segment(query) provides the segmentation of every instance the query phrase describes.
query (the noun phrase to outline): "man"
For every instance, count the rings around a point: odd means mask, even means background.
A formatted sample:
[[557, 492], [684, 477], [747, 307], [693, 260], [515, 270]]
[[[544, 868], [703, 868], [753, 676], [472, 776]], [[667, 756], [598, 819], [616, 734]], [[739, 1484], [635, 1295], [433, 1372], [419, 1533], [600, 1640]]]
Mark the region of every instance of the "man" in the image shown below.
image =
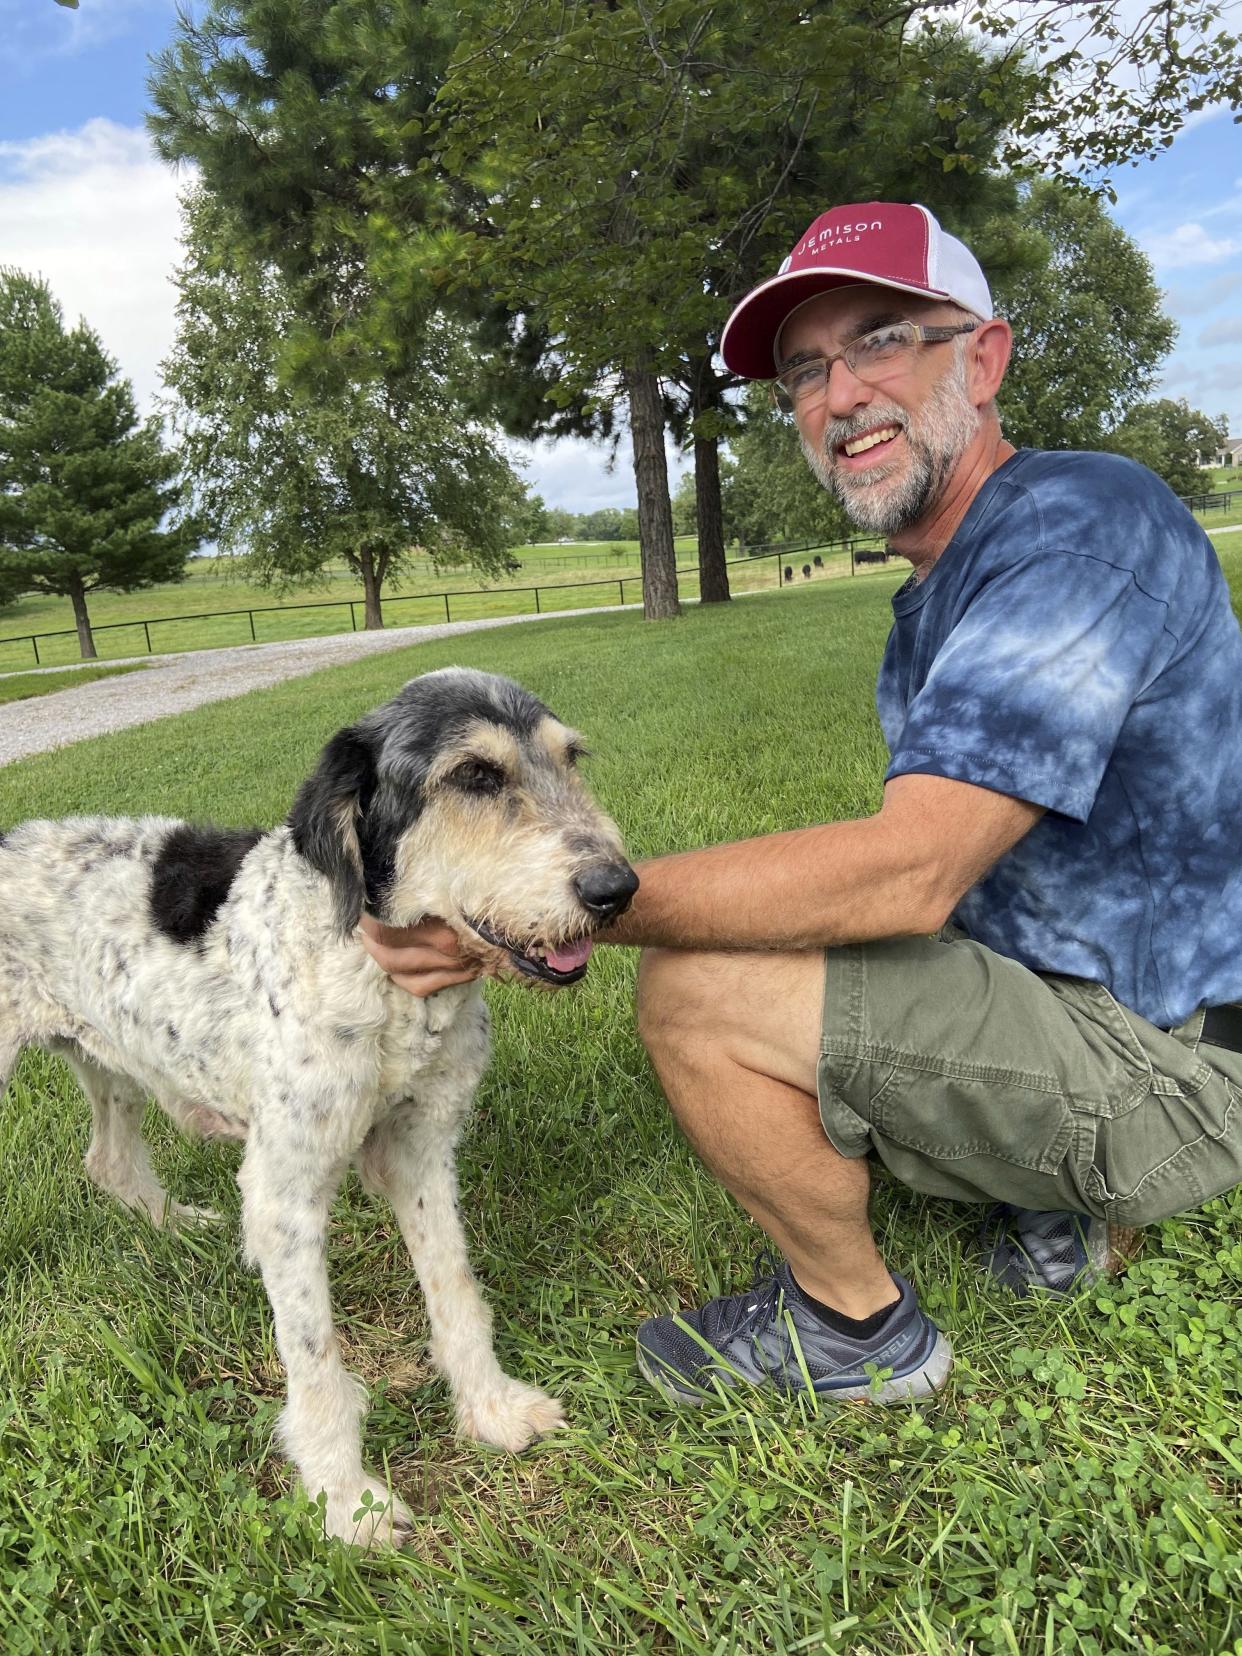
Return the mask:
[[[995, 405], [1012, 344], [975, 258], [921, 206], [867, 202], [819, 217], [780, 269], [734, 310], [721, 349], [733, 372], [773, 380], [814, 471], [856, 520], [910, 560], [879, 675], [877, 703], [892, 757], [878, 814], [662, 858], [640, 867], [641, 890], [611, 940], [641, 945], [640, 1030], [676, 1117], [700, 1156], [782, 1250], [783, 1263], [751, 1291], [647, 1322], [639, 1331], [639, 1366], [671, 1399], [696, 1401], [716, 1379], [885, 1399], [927, 1394], [945, 1381], [950, 1345], [879, 1255], [867, 1223], [870, 1154], [918, 1191], [999, 1205], [986, 1263], [1008, 1286], [1065, 1291], [1109, 1267], [1109, 1236], [1198, 1205], [1242, 1180], [1242, 825], [1242, 640], [1211, 545], [1176, 498], [1146, 469], [1113, 455], [1016, 452], [1003, 438]], [[450, 936], [423, 930], [373, 943], [376, 957], [417, 993], [456, 979]]]

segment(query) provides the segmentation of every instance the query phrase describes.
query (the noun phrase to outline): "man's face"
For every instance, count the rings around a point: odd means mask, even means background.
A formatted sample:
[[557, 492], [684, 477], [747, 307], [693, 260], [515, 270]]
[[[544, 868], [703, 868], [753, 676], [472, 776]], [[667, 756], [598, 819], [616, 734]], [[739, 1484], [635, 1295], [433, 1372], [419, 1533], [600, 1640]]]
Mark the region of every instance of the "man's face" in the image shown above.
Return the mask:
[[[970, 395], [965, 348], [969, 333], [956, 340], [916, 346], [880, 383], [868, 383], [854, 375], [842, 360], [833, 364], [825, 392], [796, 414], [804, 454], [820, 482], [838, 496], [851, 519], [862, 528], [891, 537], [913, 526], [935, 507], [963, 455], [980, 428], [980, 413]], [[827, 293], [801, 307], [783, 328], [779, 348], [782, 367], [792, 359], [834, 355], [861, 335], [898, 320], [952, 325], [966, 319], [956, 307], [878, 287], [858, 286]]]

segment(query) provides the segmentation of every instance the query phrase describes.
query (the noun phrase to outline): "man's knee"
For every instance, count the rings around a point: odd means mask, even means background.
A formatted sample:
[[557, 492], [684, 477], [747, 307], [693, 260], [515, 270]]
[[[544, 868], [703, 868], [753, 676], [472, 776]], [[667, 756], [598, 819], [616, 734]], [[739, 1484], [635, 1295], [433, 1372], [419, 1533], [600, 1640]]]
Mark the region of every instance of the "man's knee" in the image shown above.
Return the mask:
[[649, 948], [642, 950], [638, 976], [637, 1009], [639, 1034], [649, 1051], [674, 1036], [681, 1042], [709, 1033], [719, 1017], [721, 1004], [729, 998], [725, 972], [720, 969], [721, 956], [690, 950]]
[[793, 954], [703, 951], [651, 948], [641, 954], [638, 990], [638, 1028], [645, 1047], [657, 1066], [689, 1058], [698, 1049], [815, 1093], [823, 984], [823, 956], [818, 953]]

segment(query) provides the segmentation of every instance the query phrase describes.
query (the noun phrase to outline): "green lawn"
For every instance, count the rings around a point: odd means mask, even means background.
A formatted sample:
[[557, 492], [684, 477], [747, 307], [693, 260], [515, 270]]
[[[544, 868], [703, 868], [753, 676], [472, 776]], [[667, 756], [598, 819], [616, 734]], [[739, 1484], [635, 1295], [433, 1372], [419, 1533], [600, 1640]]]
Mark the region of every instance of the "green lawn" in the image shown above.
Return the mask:
[[[1242, 1653], [1242, 1193], [1152, 1231], [1145, 1257], [1119, 1282], [1069, 1304], [1013, 1302], [983, 1288], [965, 1252], [978, 1213], [880, 1183], [874, 1216], [887, 1253], [953, 1338], [958, 1360], [948, 1392], [927, 1407], [815, 1409], [807, 1402], [752, 1399], [690, 1415], [670, 1411], [635, 1376], [631, 1349], [636, 1322], [685, 1298], [744, 1285], [762, 1238], [694, 1163], [671, 1123], [632, 1029], [633, 956], [601, 949], [582, 988], [553, 997], [494, 987], [495, 1055], [462, 1156], [463, 1208], [507, 1364], [564, 1399], [573, 1427], [516, 1460], [453, 1441], [446, 1395], [427, 1367], [424, 1318], [391, 1217], [350, 1182], [338, 1204], [330, 1261], [346, 1358], [373, 1386], [366, 1447], [423, 1515], [409, 1553], [367, 1559], [321, 1541], [269, 1440], [282, 1385], [261, 1286], [238, 1256], [235, 1148], [189, 1145], [153, 1119], [157, 1161], [177, 1197], [222, 1208], [225, 1229], [187, 1238], [157, 1234], [91, 1189], [81, 1170], [86, 1110], [57, 1062], [29, 1054], [9, 1096], [0, 1148], [0, 1419], [0, 1644], [7, 1653], [408, 1653], [412, 1656], [839, 1653], [850, 1656]], [[839, 581], [652, 625], [629, 613], [526, 626], [387, 655], [0, 770], [0, 826], [31, 813], [160, 811], [241, 823], [278, 821], [325, 737], [416, 672], [455, 661], [512, 673], [588, 734], [590, 779], [637, 856], [874, 808], [884, 752], [870, 693], [899, 571], [871, 581]], [[1242, 543], [1226, 564], [1242, 578]]]
[[0, 675], [0, 704], [29, 699], [80, 686], [97, 680], [142, 670], [140, 665], [69, 669], [61, 672], [37, 672]]

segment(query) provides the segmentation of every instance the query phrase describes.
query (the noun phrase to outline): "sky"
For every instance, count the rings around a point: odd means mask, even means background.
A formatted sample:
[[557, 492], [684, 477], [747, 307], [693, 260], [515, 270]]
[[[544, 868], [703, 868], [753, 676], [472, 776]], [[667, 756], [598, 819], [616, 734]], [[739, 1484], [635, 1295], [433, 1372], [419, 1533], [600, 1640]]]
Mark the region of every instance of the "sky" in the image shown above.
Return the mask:
[[[171, 349], [178, 225], [177, 195], [185, 180], [155, 158], [143, 126], [149, 58], [171, 40], [177, 0], [82, 0], [76, 12], [46, 0], [0, 0], [0, 262], [44, 275], [72, 321], [82, 315], [101, 337], [146, 406], [160, 389], [159, 362]], [[1242, 436], [1242, 131], [1224, 110], [1194, 117], [1167, 151], [1113, 176], [1118, 199], [1113, 215], [1149, 255], [1180, 334], [1158, 390], [1228, 419], [1231, 433]], [[550, 505], [578, 511], [635, 503], [629, 446], [623, 445], [610, 471], [606, 447], [569, 439], [535, 445], [517, 445], [529, 484]], [[687, 463], [669, 450], [675, 469]]]

